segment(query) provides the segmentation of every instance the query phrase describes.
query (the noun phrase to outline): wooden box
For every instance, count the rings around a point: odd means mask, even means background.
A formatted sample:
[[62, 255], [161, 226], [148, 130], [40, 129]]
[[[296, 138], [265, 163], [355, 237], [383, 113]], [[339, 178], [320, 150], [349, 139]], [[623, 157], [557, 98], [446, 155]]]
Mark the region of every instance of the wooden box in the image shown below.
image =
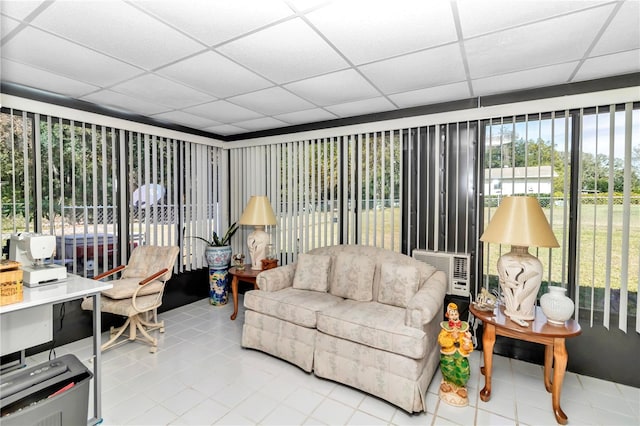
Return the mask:
[[262, 266], [262, 270], [266, 270], [271, 269], [277, 267], [278, 261], [278, 259], [263, 259], [261, 260]]
[[20, 268], [20, 264], [21, 263], [9, 260], [0, 260], [0, 306], [23, 301], [23, 272]]

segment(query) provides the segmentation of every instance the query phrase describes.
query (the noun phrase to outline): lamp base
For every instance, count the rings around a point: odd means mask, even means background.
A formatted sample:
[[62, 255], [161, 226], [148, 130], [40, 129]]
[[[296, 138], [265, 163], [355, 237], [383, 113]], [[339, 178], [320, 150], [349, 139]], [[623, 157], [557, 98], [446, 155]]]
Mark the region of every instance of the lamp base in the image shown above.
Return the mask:
[[527, 247], [517, 246], [512, 246], [510, 252], [503, 255], [499, 258], [497, 266], [499, 277], [499, 282], [502, 292], [505, 305], [505, 315], [513, 319], [524, 320], [533, 320], [535, 317], [535, 307], [538, 293], [542, 280], [542, 265], [539, 259], [529, 253]]
[[251, 260], [252, 270], [262, 270], [262, 259], [266, 258], [267, 247], [270, 242], [270, 236], [264, 230], [264, 226], [255, 226], [255, 230], [248, 236], [247, 243]]

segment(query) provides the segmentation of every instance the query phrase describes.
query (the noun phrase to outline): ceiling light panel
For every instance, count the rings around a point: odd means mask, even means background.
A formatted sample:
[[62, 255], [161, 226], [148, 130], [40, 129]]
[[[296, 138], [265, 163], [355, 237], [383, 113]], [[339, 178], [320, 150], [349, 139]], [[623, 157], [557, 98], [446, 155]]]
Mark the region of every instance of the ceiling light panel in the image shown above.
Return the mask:
[[307, 17], [353, 64], [360, 64], [443, 44], [456, 41], [457, 37], [450, 2], [415, 0], [397, 2], [387, 1], [358, 1], [335, 2], [328, 6], [309, 13]]
[[594, 40], [599, 30], [612, 10], [613, 4], [601, 7], [512, 29], [464, 41], [468, 60], [470, 75], [474, 79], [503, 74], [525, 69], [529, 69], [581, 59]]
[[85, 45], [132, 64], [148, 69], [152, 69], [174, 60], [187, 56], [205, 48], [204, 46], [124, 2], [57, 1], [32, 21], [34, 25], [73, 40], [78, 40]]
[[385, 93], [396, 93], [442, 85], [465, 80], [466, 76], [463, 62], [458, 44], [449, 45], [366, 65], [359, 67], [362, 72], [377, 87]]
[[208, 45], [212, 46], [242, 35], [292, 15], [292, 10], [281, 0], [222, 1], [200, 0], [191, 0], [183, 7], [176, 7], [176, 1], [135, 1], [134, 4], [146, 10], [179, 29]]
[[36, 29], [29, 27], [19, 32], [16, 36], [10, 39], [2, 48], [2, 57], [26, 64], [80, 81], [103, 87], [134, 76], [140, 74], [141, 70], [125, 63], [70, 42]]
[[322, 38], [300, 19], [293, 19], [231, 42], [220, 47], [219, 51], [263, 76], [277, 83], [284, 83], [311, 77], [345, 68], [347, 64]]
[[379, 95], [378, 91], [358, 73], [354, 70], [350, 69], [292, 83], [284, 86], [289, 90], [295, 94], [316, 104], [322, 106], [344, 103], [364, 99], [371, 98]]
[[181, 61], [157, 71], [157, 74], [163, 75], [220, 98], [224, 98], [269, 87], [274, 85], [267, 80], [215, 52], [209, 51]]
[[275, 87], [248, 94], [242, 95], [228, 99], [232, 102], [244, 107], [270, 116], [313, 108], [314, 105], [299, 97], [279, 87]]
[[112, 90], [131, 96], [137, 96], [148, 101], [155, 102], [173, 108], [182, 108], [215, 100], [215, 98], [164, 78], [154, 75], [144, 75], [128, 81], [124, 83], [113, 86]]

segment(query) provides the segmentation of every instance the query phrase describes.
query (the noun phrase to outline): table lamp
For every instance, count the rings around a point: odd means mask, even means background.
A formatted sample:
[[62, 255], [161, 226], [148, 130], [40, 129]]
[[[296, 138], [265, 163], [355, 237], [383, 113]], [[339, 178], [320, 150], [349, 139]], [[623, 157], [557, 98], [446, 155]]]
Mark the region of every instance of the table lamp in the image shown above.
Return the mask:
[[525, 196], [511, 196], [504, 198], [491, 219], [480, 240], [485, 242], [511, 245], [511, 251], [503, 255], [498, 259], [497, 266], [500, 287], [502, 292], [505, 305], [505, 314], [515, 320], [533, 320], [537, 296], [542, 280], [542, 264], [539, 259], [528, 252], [528, 247], [560, 247], [542, 209], [536, 198]]
[[255, 229], [248, 237], [247, 242], [253, 270], [262, 270], [261, 260], [266, 258], [267, 247], [270, 242], [270, 236], [264, 230], [266, 225], [276, 225], [276, 218], [272, 208], [267, 197], [253, 195], [250, 199], [241, 217], [238, 221], [238, 224], [245, 225], [253, 225]]

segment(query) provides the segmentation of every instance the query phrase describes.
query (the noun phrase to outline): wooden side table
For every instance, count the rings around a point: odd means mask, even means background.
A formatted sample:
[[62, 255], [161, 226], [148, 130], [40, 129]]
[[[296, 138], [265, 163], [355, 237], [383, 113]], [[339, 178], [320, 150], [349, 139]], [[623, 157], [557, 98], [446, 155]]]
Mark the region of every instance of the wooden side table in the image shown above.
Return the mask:
[[233, 276], [231, 284], [232, 294], [234, 306], [234, 311], [229, 319], [235, 320], [237, 316], [238, 310], [238, 285], [239, 281], [241, 281], [253, 284], [255, 289], [258, 289], [256, 281], [258, 274], [262, 272], [261, 270], [255, 270], [251, 269], [251, 264], [245, 264], [243, 270], [240, 270], [235, 267], [230, 268], [228, 272]]
[[[572, 319], [566, 321], [564, 326], [548, 324], [545, 316], [540, 307], [536, 307], [535, 320], [529, 322], [528, 328], [521, 326], [510, 320], [504, 313], [504, 306], [500, 305], [492, 311], [481, 311], [470, 305], [470, 311], [475, 317], [483, 322], [484, 328], [482, 339], [483, 347], [484, 365], [481, 369], [481, 373], [485, 376], [485, 386], [480, 392], [481, 401], [487, 402], [490, 398], [491, 393], [492, 358], [496, 335], [537, 343], [545, 345], [544, 376], [544, 383], [546, 390], [552, 394], [552, 407], [558, 424], [567, 425], [568, 419], [560, 406], [560, 395], [568, 358], [564, 339], [580, 335], [581, 329], [580, 324]], [[553, 379], [551, 376], [553, 369]]]

